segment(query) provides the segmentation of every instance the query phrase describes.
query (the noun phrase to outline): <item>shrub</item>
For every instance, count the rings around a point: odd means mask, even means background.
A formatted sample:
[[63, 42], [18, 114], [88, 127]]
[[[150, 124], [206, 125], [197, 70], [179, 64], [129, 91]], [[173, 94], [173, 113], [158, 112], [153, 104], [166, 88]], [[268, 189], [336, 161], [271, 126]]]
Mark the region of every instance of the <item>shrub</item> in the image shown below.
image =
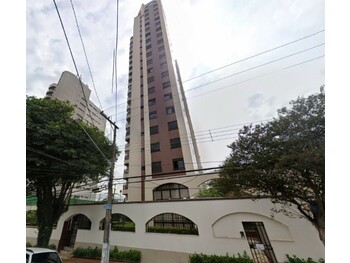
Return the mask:
[[[54, 244], [49, 244], [47, 247], [47, 248], [56, 250], [56, 245]], [[29, 242], [26, 242], [26, 247], [34, 247], [37, 245], [33, 245]]]
[[126, 260], [132, 262], [140, 262], [141, 260], [141, 252], [136, 250], [120, 251], [118, 250], [116, 246], [115, 246], [113, 250], [110, 251], [110, 257], [111, 259], [122, 260]]
[[111, 230], [114, 231], [118, 231], [131, 232], [135, 232], [135, 226], [126, 226], [118, 225], [114, 225]]
[[37, 214], [36, 210], [30, 210], [26, 212], [26, 225], [37, 226]]
[[30, 242], [26, 242], [26, 247], [33, 247], [33, 246]]
[[54, 244], [49, 244], [48, 247], [50, 249], [56, 250], [56, 245]]
[[[140, 262], [141, 260], [141, 252], [136, 250], [121, 251], [120, 252], [116, 246], [114, 248], [110, 250], [110, 259], [117, 260], [125, 260], [131, 262]], [[73, 254], [75, 257], [88, 258], [101, 258], [102, 253], [102, 249], [96, 247], [93, 249], [90, 247], [86, 248], [77, 248], [73, 250]]]
[[102, 249], [97, 247], [93, 248], [89, 247], [87, 248], [77, 248], [73, 250], [73, 254], [75, 257], [90, 258], [100, 258], [102, 254]]
[[192, 228], [186, 228], [168, 227], [163, 227], [151, 226], [147, 228], [147, 232], [162, 233], [180, 234], [197, 235], [198, 235], [198, 229]]
[[302, 259], [297, 257], [294, 255], [292, 257], [287, 254], [286, 256], [288, 260], [288, 261], [284, 262], [287, 263], [325, 263], [325, 260], [321, 258], [317, 261], [315, 261], [311, 258], [310, 257], [306, 259]]
[[190, 256], [190, 263], [253, 263], [253, 260], [249, 257], [245, 251], [244, 252], [241, 256], [238, 252], [238, 256], [233, 255], [232, 257], [227, 254], [225, 255], [227, 256], [210, 255], [200, 254], [195, 254]]

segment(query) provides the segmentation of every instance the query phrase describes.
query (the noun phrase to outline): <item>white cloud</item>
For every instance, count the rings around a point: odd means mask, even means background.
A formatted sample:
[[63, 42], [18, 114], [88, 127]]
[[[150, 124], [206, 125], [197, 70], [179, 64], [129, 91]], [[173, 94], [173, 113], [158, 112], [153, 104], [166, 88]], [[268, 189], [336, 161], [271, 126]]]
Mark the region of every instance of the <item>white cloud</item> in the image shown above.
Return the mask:
[[[305, 1], [299, 0], [269, 0], [265, 1], [253, 0], [222, 0], [214, 1], [162, 0], [173, 54], [173, 58], [178, 60], [183, 81], [195, 76], [300, 38], [324, 29], [324, 0]], [[315, 36], [285, 47], [211, 73], [194, 80], [184, 82], [190, 110], [195, 131], [212, 129], [236, 124], [262, 120], [273, 116], [278, 108], [287, 105], [289, 101], [300, 95], [317, 92], [319, 88], [324, 82], [324, 59], [320, 59], [284, 70], [281, 69], [324, 54], [324, 46], [253, 70], [248, 69], [324, 42], [324, 32]], [[124, 144], [122, 130], [124, 126], [126, 93], [128, 66], [128, 54], [129, 40], [132, 34], [133, 21], [138, 12], [143, 1], [139, 0], [128, 1], [124, 0], [119, 1], [118, 79], [118, 103], [115, 102], [116, 94], [111, 92], [112, 62], [113, 50], [115, 46], [116, 14], [116, 2], [107, 0], [93, 1], [74, 0], [74, 5], [97, 90], [103, 108], [106, 109], [118, 104], [119, 144]], [[31, 0], [27, 0], [27, 95], [44, 96], [49, 84], [57, 82], [62, 71], [67, 70], [76, 73], [53, 2]], [[93, 89], [72, 10], [69, 1], [57, 1], [78, 68], [83, 80]], [[229, 154], [227, 146], [234, 139], [199, 144], [203, 162], [218, 161], [222, 160]], [[259, 110], [252, 113], [248, 100], [255, 94], [261, 94]], [[234, 76], [206, 85], [202, 85], [230, 75]], [[92, 95], [93, 101], [98, 105], [94, 89]], [[116, 113], [112, 108], [107, 114]]]

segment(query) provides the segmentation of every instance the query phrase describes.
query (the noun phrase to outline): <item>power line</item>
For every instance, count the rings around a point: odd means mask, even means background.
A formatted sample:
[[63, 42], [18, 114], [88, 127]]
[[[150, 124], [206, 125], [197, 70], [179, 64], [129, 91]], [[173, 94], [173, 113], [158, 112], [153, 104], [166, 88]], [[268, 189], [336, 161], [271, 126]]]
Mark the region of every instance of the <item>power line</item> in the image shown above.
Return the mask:
[[321, 33], [325, 31], [324, 29], [322, 30], [321, 30], [312, 34], [305, 36], [296, 40], [283, 44], [273, 48], [267, 50], [250, 56], [237, 61], [231, 63], [220, 67], [201, 74], [191, 78], [184, 81], [183, 82], [183, 83], [186, 82], [196, 79], [210, 73], [223, 69], [230, 66], [250, 59], [261, 55], [267, 53], [281, 48], [292, 44], [311, 37]]
[[109, 161], [109, 160], [104, 154], [101, 149], [100, 149], [96, 143], [91, 137], [89, 134], [81, 124], [77, 121], [73, 119], [84, 131], [85, 133], [97, 149], [101, 154], [107, 161], [108, 163]]
[[100, 108], [102, 108], [102, 106], [96, 89], [94, 79], [92, 75], [91, 69], [90, 66], [87, 55], [85, 47], [80, 30], [80, 29], [77, 18], [74, 7], [72, 0], [70, 0], [72, 9], [73, 11], [76, 23], [79, 34], [83, 49], [86, 61], [90, 75], [92, 82], [96, 95], [98, 101], [100, 105]]
[[[220, 169], [220, 167], [210, 167], [212, 168], [207, 168], [194, 170], [186, 171], [184, 170], [176, 172], [157, 174], [141, 176], [133, 176], [125, 178], [116, 178], [112, 180], [117, 181], [127, 181], [127, 179], [135, 179], [145, 177], [155, 177], [163, 175], [172, 175], [172, 176], [156, 178], [149, 179], [144, 182], [150, 182], [159, 181], [173, 179], [185, 178], [198, 177], [219, 173], [217, 171], [213, 172], [196, 174], [190, 175], [186, 174], [184, 175], [183, 173], [191, 172], [196, 171], [211, 170]], [[86, 183], [88, 184], [85, 184], [79, 185], [79, 187], [96, 185], [96, 183]], [[128, 181], [128, 184], [139, 183], [142, 181]], [[101, 181], [97, 182], [97, 183], [101, 183], [106, 182], [110, 179], [99, 180]], [[75, 192], [86, 191], [84, 190], [80, 190], [78, 191], [73, 191]], [[177, 174], [182, 174], [180, 175], [175, 175]], [[122, 184], [124, 183], [119, 183]]]
[[[200, 85], [187, 90], [184, 92], [186, 93], [198, 88], [220, 81], [246, 72], [265, 66], [282, 60], [311, 50], [319, 47], [324, 45], [326, 43], [322, 43], [315, 46], [302, 50], [274, 60], [243, 70], [222, 78], [217, 79], [209, 82], [204, 83]], [[321, 57], [318, 57], [313, 59], [301, 62], [288, 67], [260, 75], [256, 77], [248, 79], [248, 80], [241, 81], [235, 84], [231, 84], [226, 87], [231, 87], [242, 83], [256, 79], [273, 73], [303, 64], [310, 61], [320, 58]], [[187, 100], [189, 100], [215, 91], [224, 88], [221, 88], [201, 94], [191, 97], [186, 97]], [[134, 99], [128, 101], [134, 101], [142, 99], [140, 98], [136, 98]], [[118, 114], [126, 113], [126, 111], [123, 111]], [[180, 94], [178, 93], [174, 93], [173, 96]], [[119, 119], [119, 121], [126, 120], [126, 118], [124, 119]], [[134, 108], [130, 108], [133, 109], [137, 109], [135, 106]], [[144, 112], [147, 113], [147, 111]]]
[[306, 60], [305, 60], [296, 64], [294, 64], [290, 66], [270, 72], [259, 75], [255, 77], [251, 78], [241, 81], [235, 83], [219, 88], [213, 90], [200, 94], [187, 98], [189, 99], [187, 100], [195, 98], [220, 90], [228, 88], [248, 82], [252, 80], [256, 80], [257, 79], [265, 76], [270, 75], [277, 72], [295, 67], [318, 59], [325, 57], [322, 55]]
[[[227, 126], [205, 130], [195, 132], [195, 136], [197, 139], [197, 136], [203, 136], [202, 134], [205, 132], [209, 132], [209, 130], [214, 131], [211, 133], [215, 134], [218, 132], [224, 132], [218, 130], [222, 130], [226, 131], [228, 128], [242, 126], [243, 125], [247, 125], [255, 123], [260, 123], [273, 120], [274, 119], [263, 119], [265, 120], [261, 120], [250, 122], [241, 123], [237, 124], [234, 124]], [[129, 148], [129, 150], [140, 150], [142, 145], [141, 143], [139, 146]], [[122, 145], [119, 145], [120, 148], [125, 147], [126, 144]], [[234, 130], [238, 130], [242, 128], [240, 127], [239, 128], [235, 128]], [[209, 133], [206, 137], [207, 138], [211, 138], [210, 137]], [[200, 143], [200, 140], [198, 140], [197, 143]], [[204, 139], [206, 139], [205, 138], [201, 138]], [[186, 136], [189, 137], [191, 136]]]
[[53, 0], [55, 6], [60, 22], [62, 29], [64, 33], [65, 38], [70, 52], [71, 57], [73, 61], [74, 66], [76, 71], [77, 76], [79, 80], [83, 95], [86, 102], [86, 106], [89, 112], [91, 119], [91, 123], [94, 124], [94, 122], [92, 116], [91, 111], [88, 105], [88, 101], [85, 94], [83, 86], [78, 69], [73, 55], [72, 50], [70, 46], [68, 38], [64, 27], [63, 22], [60, 15], [57, 5], [55, 0]]
[[283, 59], [291, 57], [302, 53], [319, 47], [324, 45], [326, 43], [321, 43], [321, 44], [293, 53], [283, 57], [281, 57], [259, 65], [254, 67], [249, 68], [221, 78], [215, 80], [210, 82], [205, 83], [187, 90], [185, 91], [188, 92], [198, 88], [223, 80], [231, 77], [240, 74], [256, 69], [270, 64], [283, 60]]
[[[325, 31], [324, 29], [321, 30], [303, 37], [287, 43], [281, 45], [264, 51], [258, 53], [239, 60], [231, 63], [212, 70], [201, 74], [191, 78], [183, 81], [183, 83], [190, 81], [219, 70], [235, 64], [237, 64], [250, 59], [270, 52], [278, 49], [292, 44], [311, 37], [321, 33]], [[123, 104], [116, 105], [103, 110], [105, 110], [105, 111], [115, 107], [120, 107], [127, 103], [121, 103]]]
[[[71, 56], [80, 84], [84, 98], [86, 102], [86, 106], [88, 110], [89, 114], [91, 118], [91, 122], [94, 126], [94, 122], [92, 116], [91, 111], [88, 104], [88, 101], [85, 94], [83, 86], [78, 69], [76, 64], [69, 42], [60, 14], [55, 0], [53, 0], [55, 6], [60, 22], [62, 28], [64, 33], [67, 44], [68, 45]], [[106, 160], [108, 160], [101, 150], [97, 145], [95, 142], [83, 127], [77, 122], [83, 129], [95, 146]], [[84, 46], [82, 38], [81, 39], [83, 45], [84, 51], [89, 68], [90, 74], [91, 72], [90, 67], [88, 62], [85, 50], [85, 46]], [[77, 20], [77, 18], [76, 20], [76, 24], [77, 24], [79, 32], [80, 38], [81, 36], [79, 26]], [[74, 12], [74, 7], [72, 2], [71, 0], [72, 8], [75, 16], [76, 19], [75, 11]], [[93, 79], [92, 75], [91, 73], [92, 81]], [[97, 96], [97, 91], [96, 94]]]

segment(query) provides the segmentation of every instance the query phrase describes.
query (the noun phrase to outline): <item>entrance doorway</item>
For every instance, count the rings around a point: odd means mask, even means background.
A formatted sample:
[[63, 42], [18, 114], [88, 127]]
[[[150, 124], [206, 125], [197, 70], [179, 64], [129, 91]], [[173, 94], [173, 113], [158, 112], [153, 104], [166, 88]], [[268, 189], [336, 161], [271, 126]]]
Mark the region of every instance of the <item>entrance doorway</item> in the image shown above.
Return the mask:
[[83, 229], [90, 230], [91, 228], [91, 222], [88, 217], [82, 214], [78, 214], [69, 218], [65, 221], [63, 226], [60, 240], [58, 246], [57, 250], [60, 251], [64, 249], [64, 247], [69, 247], [74, 248], [76, 238], [78, 229]]
[[278, 263], [272, 247], [269, 239], [266, 232], [263, 222], [242, 222], [245, 233], [252, 255], [254, 263]]

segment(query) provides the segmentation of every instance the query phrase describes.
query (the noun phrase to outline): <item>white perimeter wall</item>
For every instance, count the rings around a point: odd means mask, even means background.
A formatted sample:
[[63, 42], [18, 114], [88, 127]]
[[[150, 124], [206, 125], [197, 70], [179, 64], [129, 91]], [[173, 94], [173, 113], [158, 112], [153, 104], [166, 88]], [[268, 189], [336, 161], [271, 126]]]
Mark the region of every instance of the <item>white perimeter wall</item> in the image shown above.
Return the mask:
[[[324, 248], [313, 225], [303, 218], [291, 218], [276, 213], [272, 219], [270, 209], [274, 206], [269, 199], [262, 199], [254, 201], [250, 199], [235, 199], [201, 200], [191, 200], [137, 203], [114, 203], [112, 213], [120, 213], [125, 215], [135, 222], [136, 226], [135, 233], [127, 232], [111, 231], [110, 238], [110, 245], [133, 248], [141, 250], [145, 249], [186, 253], [199, 253], [223, 255], [241, 253], [245, 251], [252, 256], [246, 238], [241, 238], [240, 231], [244, 231], [242, 221], [262, 221], [279, 263], [286, 260], [285, 254], [296, 255], [301, 258], [306, 258], [310, 257], [317, 260], [321, 257], [324, 258]], [[79, 246], [90, 245], [101, 246], [103, 238], [103, 231], [99, 229], [99, 222], [105, 217], [105, 211], [102, 205], [87, 205], [71, 206], [67, 212], [63, 214], [58, 223], [57, 228], [53, 230], [50, 243], [58, 243], [60, 238], [64, 221], [73, 216], [80, 213], [85, 215], [92, 221], [91, 230], [78, 230], [76, 242]], [[145, 226], [150, 219], [161, 213], [176, 213], [184, 216], [193, 221], [198, 226], [199, 236], [186, 235], [151, 233], [146, 233]], [[37, 229], [27, 228], [27, 241], [37, 237]]]

